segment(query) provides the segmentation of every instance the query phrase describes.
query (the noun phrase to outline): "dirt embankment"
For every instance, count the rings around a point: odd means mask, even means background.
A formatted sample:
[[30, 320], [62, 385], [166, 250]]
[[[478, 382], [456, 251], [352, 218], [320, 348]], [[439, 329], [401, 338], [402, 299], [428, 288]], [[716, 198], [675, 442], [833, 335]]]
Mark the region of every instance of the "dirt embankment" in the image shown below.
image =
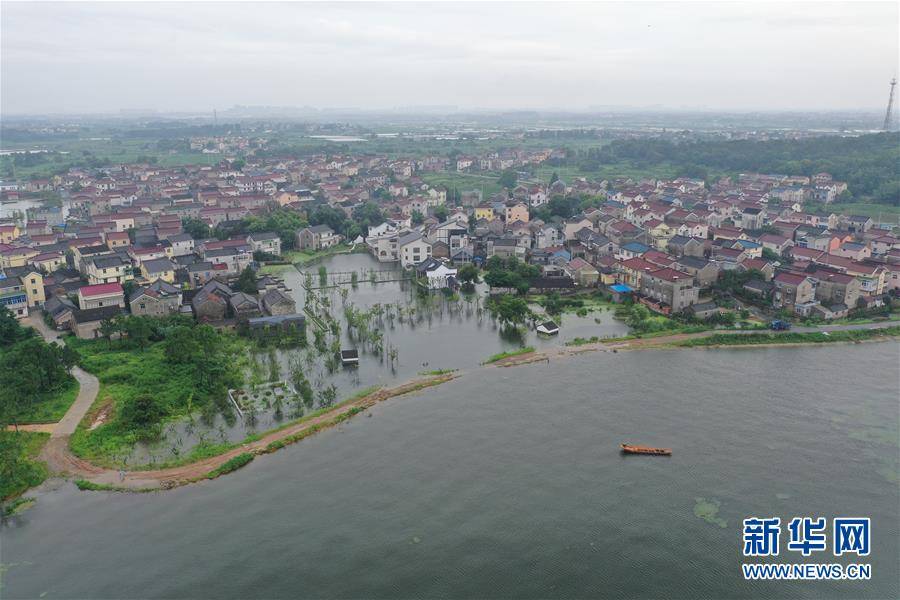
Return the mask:
[[123, 472], [98, 466], [72, 455], [68, 445], [68, 437], [51, 439], [43, 449], [42, 456], [52, 471], [88, 481], [93, 484], [126, 490], [166, 489], [203, 479], [212, 471], [238, 455], [248, 453], [258, 455], [271, 451], [270, 444], [281, 441], [288, 443], [302, 439], [304, 432], [314, 432], [340, 423], [347, 418], [387, 399], [450, 381], [457, 376], [452, 373], [414, 380], [396, 387], [381, 389], [362, 397], [342, 404], [328, 411], [300, 421], [268, 434], [253, 442], [236, 447], [220, 455], [180, 466], [155, 470]]

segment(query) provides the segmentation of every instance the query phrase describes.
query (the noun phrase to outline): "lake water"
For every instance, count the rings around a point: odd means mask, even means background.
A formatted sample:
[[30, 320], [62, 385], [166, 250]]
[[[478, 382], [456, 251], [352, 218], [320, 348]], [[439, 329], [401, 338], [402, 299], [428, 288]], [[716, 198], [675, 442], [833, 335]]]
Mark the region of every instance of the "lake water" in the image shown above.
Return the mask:
[[[69, 483], [38, 494], [37, 504], [2, 528], [3, 597], [90, 598], [337, 598], [484, 597], [509, 598], [628, 597], [653, 598], [897, 598], [900, 555], [898, 468], [900, 344], [890, 343], [830, 347], [597, 353], [509, 369], [472, 369], [452, 383], [377, 405], [371, 412], [255, 462], [227, 477], [166, 492], [137, 495], [78, 491]], [[872, 522], [871, 582], [745, 582], [741, 576], [741, 519], [750, 516], [871, 516]], [[621, 441], [673, 447], [671, 458], [622, 456], [616, 449]], [[718, 515], [695, 516], [699, 498], [719, 506]], [[849, 562], [827, 554], [816, 562]], [[794, 562], [795, 553], [783, 551], [780, 560]]]

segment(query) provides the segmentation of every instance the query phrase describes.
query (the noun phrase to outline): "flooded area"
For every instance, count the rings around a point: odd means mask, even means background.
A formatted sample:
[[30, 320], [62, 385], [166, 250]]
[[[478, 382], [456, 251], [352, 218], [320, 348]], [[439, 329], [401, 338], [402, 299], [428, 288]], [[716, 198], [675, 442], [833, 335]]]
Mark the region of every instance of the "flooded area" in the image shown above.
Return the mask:
[[[614, 318], [612, 310], [596, 310], [582, 317], [570, 312], [562, 315], [559, 335], [544, 337], [529, 329], [513, 340], [501, 333], [500, 324], [484, 306], [488, 287], [480, 283], [473, 294], [448, 295], [435, 291], [423, 294], [394, 263], [381, 263], [367, 254], [344, 254], [330, 257], [299, 270], [291, 266], [278, 273], [292, 293], [298, 312], [311, 311], [307, 316], [306, 347], [257, 351], [245, 358], [245, 388], [233, 394], [242, 411], [216, 418], [210, 423], [195, 419], [169, 423], [161, 440], [151, 444], [139, 443], [127, 459], [128, 464], [153, 464], [177, 459], [198, 444], [231, 443], [278, 426], [283, 423], [376, 386], [393, 386], [435, 370], [463, 370], [475, 368], [494, 354], [529, 345], [539, 349], [561, 345], [576, 338], [626, 336], [630, 328]], [[358, 349], [359, 365], [342, 367], [336, 359], [335, 349]], [[312, 387], [312, 401], [298, 393], [298, 382], [304, 380]], [[354, 321], [366, 320], [365, 331], [348, 327], [348, 313]], [[316, 335], [324, 339], [317, 345]], [[325, 268], [324, 280], [319, 267]]]

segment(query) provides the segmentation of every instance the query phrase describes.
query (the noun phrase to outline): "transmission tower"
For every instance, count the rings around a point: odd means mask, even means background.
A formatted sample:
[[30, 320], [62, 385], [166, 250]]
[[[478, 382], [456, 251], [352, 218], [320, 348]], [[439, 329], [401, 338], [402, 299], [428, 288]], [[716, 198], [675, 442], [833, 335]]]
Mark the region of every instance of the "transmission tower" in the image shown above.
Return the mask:
[[891, 125], [893, 101], [894, 101], [894, 93], [897, 82], [897, 78], [892, 78], [890, 84], [891, 88], [890, 89], [889, 101], [888, 103], [884, 121], [883, 126], [883, 131], [889, 131]]

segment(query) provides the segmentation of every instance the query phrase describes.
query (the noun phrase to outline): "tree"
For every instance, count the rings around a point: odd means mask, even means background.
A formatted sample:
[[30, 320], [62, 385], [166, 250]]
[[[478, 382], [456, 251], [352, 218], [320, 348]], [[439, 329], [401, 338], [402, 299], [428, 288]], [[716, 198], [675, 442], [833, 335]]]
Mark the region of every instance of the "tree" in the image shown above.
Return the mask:
[[352, 212], [352, 218], [359, 226], [367, 232], [369, 227], [373, 227], [379, 225], [384, 222], [384, 217], [382, 212], [377, 203], [370, 201], [355, 207]]
[[558, 173], [554, 171], [551, 176], [549, 183], [549, 185], [551, 185], [555, 183], [555, 182], [559, 180], [559, 177]]
[[242, 271], [233, 287], [236, 290], [249, 294], [256, 294], [258, 292], [255, 273], [252, 268], [248, 266]]
[[441, 205], [434, 208], [434, 217], [440, 221], [445, 221], [449, 214], [449, 212], [446, 206]]
[[523, 298], [507, 294], [503, 294], [491, 303], [491, 309], [497, 316], [503, 326], [506, 327], [510, 326], [514, 327], [525, 322], [526, 319], [532, 316], [532, 312], [529, 308], [527, 303]]
[[640, 329], [650, 316], [650, 312], [648, 308], [642, 304], [636, 304], [632, 306], [626, 319], [626, 325], [635, 329]]
[[119, 321], [115, 318], [102, 320], [98, 330], [101, 336], [102, 337], [107, 340], [109, 346], [111, 347], [112, 341], [112, 336], [119, 332]]
[[146, 394], [142, 394], [135, 397], [129, 398], [124, 402], [120, 410], [120, 421], [126, 428], [141, 432], [152, 432], [160, 422], [164, 415], [163, 410], [159, 404], [152, 395]]
[[183, 230], [193, 238], [197, 240], [205, 239], [211, 237], [212, 233], [208, 225], [200, 219], [192, 217], [186, 217], [182, 219], [182, 224]]
[[465, 284], [473, 284], [479, 282], [479, 270], [473, 263], [467, 263], [458, 269], [457, 276], [458, 279]]
[[22, 327], [18, 320], [6, 306], [0, 306], [0, 347], [8, 347], [33, 335], [33, 330]]
[[413, 225], [419, 225], [423, 223], [425, 218], [421, 212], [417, 210], [413, 210], [411, 216], [411, 221]]
[[124, 318], [121, 323], [120, 327], [121, 331], [125, 334], [130, 342], [142, 350], [145, 349], [153, 333], [153, 329], [148, 318], [140, 316], [136, 316], [132, 315]]
[[498, 184], [508, 189], [511, 189], [515, 187], [517, 183], [517, 174], [515, 170], [511, 169], [507, 169], [502, 173], [498, 179]]

